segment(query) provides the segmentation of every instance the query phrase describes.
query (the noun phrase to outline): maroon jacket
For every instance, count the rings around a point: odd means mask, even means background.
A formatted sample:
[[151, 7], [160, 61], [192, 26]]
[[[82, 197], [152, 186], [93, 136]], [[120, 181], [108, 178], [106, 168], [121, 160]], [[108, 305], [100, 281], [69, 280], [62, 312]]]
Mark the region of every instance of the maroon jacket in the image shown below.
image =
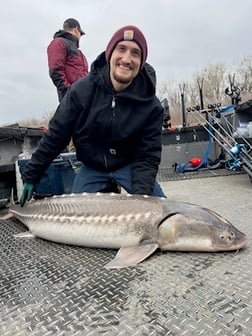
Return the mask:
[[79, 42], [77, 38], [73, 35], [63, 30], [59, 30], [59, 31], [55, 33], [54, 38], [49, 45], [47, 49], [49, 72], [49, 74], [53, 82], [57, 89], [59, 101], [61, 101], [68, 89], [74, 82], [88, 74], [88, 63], [84, 55], [79, 48]]

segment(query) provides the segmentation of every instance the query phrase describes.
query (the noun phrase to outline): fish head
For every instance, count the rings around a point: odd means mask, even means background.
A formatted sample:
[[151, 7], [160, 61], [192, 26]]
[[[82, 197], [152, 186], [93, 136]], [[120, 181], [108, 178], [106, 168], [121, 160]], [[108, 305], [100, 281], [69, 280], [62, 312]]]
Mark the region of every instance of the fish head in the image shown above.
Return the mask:
[[221, 216], [211, 210], [197, 206], [185, 204], [184, 211], [183, 210], [183, 206], [178, 212], [169, 214], [161, 223], [158, 230], [158, 242], [161, 250], [192, 251], [198, 251], [213, 252], [235, 250], [241, 249], [246, 245], [247, 239], [246, 235], [234, 227], [231, 223]]
[[209, 220], [209, 228], [212, 233], [212, 247], [213, 251], [222, 251], [237, 250], [241, 249], [246, 246], [247, 240], [247, 236], [233, 225], [232, 223], [217, 213], [213, 211], [208, 209], [202, 208], [202, 211], [205, 212], [207, 211]]

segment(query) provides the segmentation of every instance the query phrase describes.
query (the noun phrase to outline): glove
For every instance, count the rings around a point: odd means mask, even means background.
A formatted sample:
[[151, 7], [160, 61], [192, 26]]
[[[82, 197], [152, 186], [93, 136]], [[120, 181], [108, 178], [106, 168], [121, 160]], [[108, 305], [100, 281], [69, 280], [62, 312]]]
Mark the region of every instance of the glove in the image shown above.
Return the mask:
[[27, 199], [29, 201], [32, 197], [33, 191], [35, 186], [34, 185], [29, 183], [25, 183], [24, 186], [22, 194], [20, 200], [20, 206], [23, 207]]

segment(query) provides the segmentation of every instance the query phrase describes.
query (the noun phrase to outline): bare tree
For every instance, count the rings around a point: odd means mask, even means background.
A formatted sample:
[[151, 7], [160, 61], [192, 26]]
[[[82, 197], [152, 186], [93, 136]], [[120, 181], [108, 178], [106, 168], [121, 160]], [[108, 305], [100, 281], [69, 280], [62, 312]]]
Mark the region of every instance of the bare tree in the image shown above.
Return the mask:
[[236, 71], [238, 83], [237, 84], [241, 86], [242, 90], [242, 100], [251, 99], [252, 91], [252, 56], [246, 56], [241, 59]]
[[227, 80], [227, 71], [226, 66], [222, 63], [217, 63], [215, 64], [211, 64], [206, 67], [200, 72], [197, 73], [194, 77], [194, 88], [196, 87], [196, 83], [201, 80], [204, 79], [203, 86], [203, 93], [205, 105], [217, 103], [226, 104], [228, 99], [225, 96], [225, 91]]
[[51, 111], [49, 112], [45, 112], [41, 119], [34, 118], [30, 119], [22, 120], [18, 121], [18, 124], [25, 127], [29, 127], [48, 126], [50, 120], [55, 112], [56, 111]]
[[[159, 93], [163, 98], [165, 95], [169, 102], [170, 108], [170, 113], [172, 117], [172, 124], [181, 124], [182, 113], [181, 98], [179, 86], [183, 85], [184, 89], [183, 97], [186, 108], [199, 106], [202, 107], [202, 103], [206, 107], [210, 104], [215, 104], [219, 103], [223, 106], [229, 105], [231, 103], [230, 98], [224, 91], [230, 86], [230, 70], [224, 63], [217, 63], [215, 64], [210, 64], [203, 69], [195, 73], [191, 82], [186, 82], [182, 84], [171, 83], [162, 83], [159, 89]], [[246, 56], [241, 61], [237, 68], [236, 85], [243, 87], [242, 96], [242, 100], [252, 99], [251, 95], [252, 93], [252, 56]], [[188, 125], [194, 122], [193, 117], [193, 113], [186, 115]], [[199, 94], [201, 89], [202, 96]]]
[[158, 88], [158, 92], [157, 94], [160, 100], [164, 99], [162, 98], [167, 98], [169, 105], [171, 117], [171, 123], [174, 125], [181, 124], [181, 105], [180, 94], [178, 88], [179, 87], [174, 87], [174, 86], [171, 82], [167, 82], [167, 83], [162, 82], [159, 86]]

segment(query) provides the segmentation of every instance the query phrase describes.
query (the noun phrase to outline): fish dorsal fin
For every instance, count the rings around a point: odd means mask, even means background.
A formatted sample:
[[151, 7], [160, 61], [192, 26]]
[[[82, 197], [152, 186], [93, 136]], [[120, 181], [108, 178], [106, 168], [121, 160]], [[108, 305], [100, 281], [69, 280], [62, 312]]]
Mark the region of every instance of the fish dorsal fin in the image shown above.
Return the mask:
[[114, 268], [122, 268], [136, 265], [147, 258], [148, 257], [159, 247], [157, 243], [149, 243], [151, 244], [138, 245], [140, 246], [124, 247], [120, 248], [115, 257], [112, 261], [105, 265], [105, 268], [111, 269]]

